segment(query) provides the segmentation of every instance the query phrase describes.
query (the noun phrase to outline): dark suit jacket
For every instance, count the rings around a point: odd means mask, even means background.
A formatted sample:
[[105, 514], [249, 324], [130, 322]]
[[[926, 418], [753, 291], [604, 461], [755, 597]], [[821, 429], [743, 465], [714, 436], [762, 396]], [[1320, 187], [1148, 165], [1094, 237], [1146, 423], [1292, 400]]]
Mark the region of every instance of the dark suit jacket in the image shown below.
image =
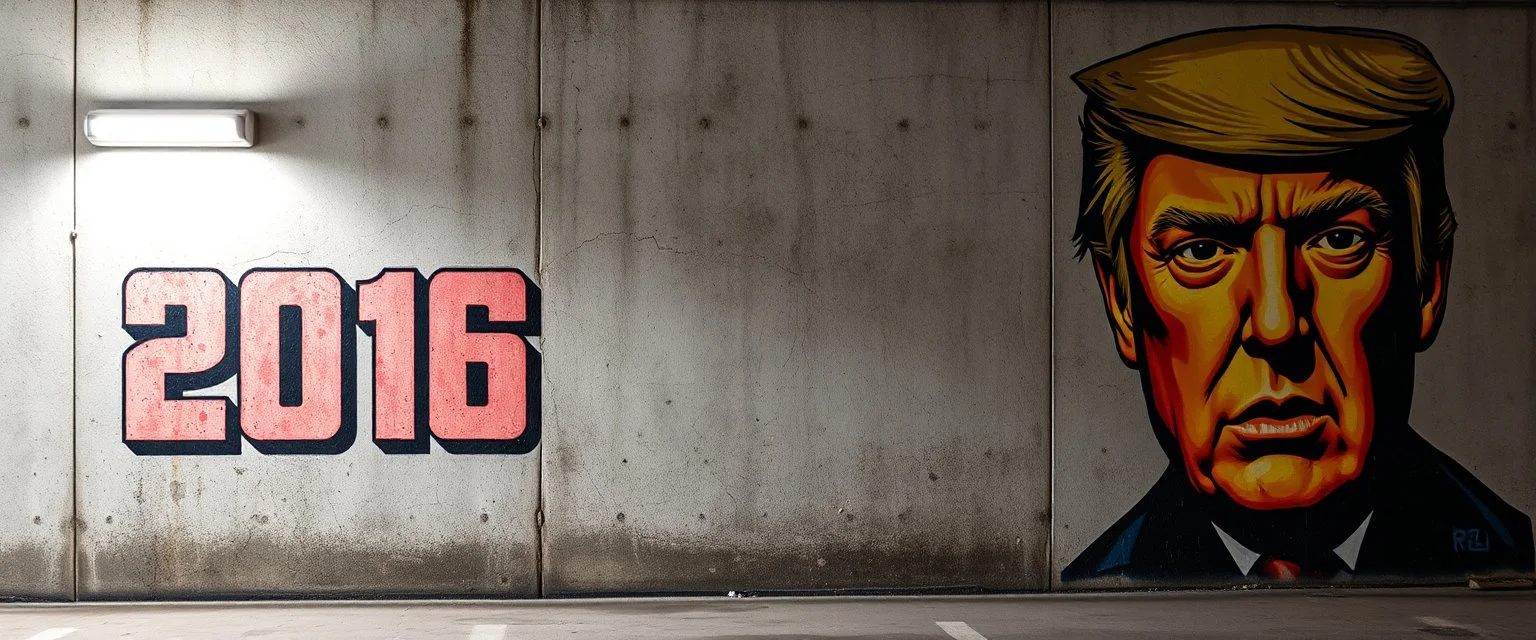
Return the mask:
[[[1458, 464], [1405, 426], [1388, 440], [1375, 443], [1386, 450], [1376, 450], [1370, 499], [1371, 516], [1354, 570], [1342, 579], [1362, 583], [1410, 582], [1460, 582], [1470, 575], [1533, 575], [1533, 546], [1531, 520], [1501, 499]], [[1215, 531], [1205, 509], [1205, 498], [1195, 495], [1181, 467], [1167, 470], [1145, 497], [1061, 572], [1062, 584], [1125, 586], [1246, 583], [1255, 580], [1242, 574]]]

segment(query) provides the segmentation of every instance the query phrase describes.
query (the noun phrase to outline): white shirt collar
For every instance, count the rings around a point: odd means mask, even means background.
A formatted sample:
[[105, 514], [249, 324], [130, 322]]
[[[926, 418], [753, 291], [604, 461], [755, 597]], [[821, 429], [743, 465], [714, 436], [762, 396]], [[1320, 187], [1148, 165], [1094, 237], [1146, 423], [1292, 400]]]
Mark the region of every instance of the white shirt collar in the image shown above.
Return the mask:
[[[1339, 545], [1332, 551], [1352, 572], [1357, 562], [1364, 536], [1373, 513], [1366, 516], [1358, 528]], [[1245, 547], [1212, 522], [1213, 527], [1239, 569], [1243, 575], [1248, 575], [1260, 554]]]
[[1365, 533], [1374, 512], [1368, 514], [1359, 527], [1338, 546], [1334, 549], [1334, 553], [1342, 560], [1352, 572], [1355, 568]]

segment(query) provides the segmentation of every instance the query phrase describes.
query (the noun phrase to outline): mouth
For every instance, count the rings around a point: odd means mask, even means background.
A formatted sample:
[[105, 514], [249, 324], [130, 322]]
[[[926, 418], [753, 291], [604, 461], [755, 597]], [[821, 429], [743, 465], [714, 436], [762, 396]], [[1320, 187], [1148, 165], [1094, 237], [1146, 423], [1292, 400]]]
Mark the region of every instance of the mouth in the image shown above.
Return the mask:
[[1322, 458], [1328, 447], [1323, 435], [1324, 427], [1336, 421], [1336, 413], [1330, 401], [1319, 402], [1311, 399], [1292, 397], [1279, 402], [1266, 400], [1249, 407], [1230, 421], [1223, 423], [1223, 429], [1232, 433], [1236, 440], [1235, 453], [1249, 462], [1268, 455], [1290, 455], [1314, 460]]

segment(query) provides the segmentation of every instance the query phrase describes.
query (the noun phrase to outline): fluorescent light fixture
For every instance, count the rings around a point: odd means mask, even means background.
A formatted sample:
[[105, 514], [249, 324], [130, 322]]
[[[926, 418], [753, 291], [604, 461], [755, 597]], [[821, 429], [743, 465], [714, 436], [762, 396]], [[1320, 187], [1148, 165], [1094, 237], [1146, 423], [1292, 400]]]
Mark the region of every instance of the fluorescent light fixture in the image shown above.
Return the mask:
[[255, 116], [251, 111], [243, 109], [103, 109], [88, 112], [84, 122], [84, 135], [93, 145], [105, 147], [251, 147], [255, 139]]

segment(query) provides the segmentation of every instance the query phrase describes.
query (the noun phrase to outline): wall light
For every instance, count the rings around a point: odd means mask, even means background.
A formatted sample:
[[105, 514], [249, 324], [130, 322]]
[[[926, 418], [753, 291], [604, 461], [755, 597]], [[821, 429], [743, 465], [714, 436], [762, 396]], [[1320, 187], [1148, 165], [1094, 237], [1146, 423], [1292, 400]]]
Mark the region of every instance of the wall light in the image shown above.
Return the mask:
[[255, 140], [255, 116], [251, 111], [243, 109], [101, 109], [88, 112], [84, 122], [85, 137], [94, 145], [104, 147], [251, 147]]

